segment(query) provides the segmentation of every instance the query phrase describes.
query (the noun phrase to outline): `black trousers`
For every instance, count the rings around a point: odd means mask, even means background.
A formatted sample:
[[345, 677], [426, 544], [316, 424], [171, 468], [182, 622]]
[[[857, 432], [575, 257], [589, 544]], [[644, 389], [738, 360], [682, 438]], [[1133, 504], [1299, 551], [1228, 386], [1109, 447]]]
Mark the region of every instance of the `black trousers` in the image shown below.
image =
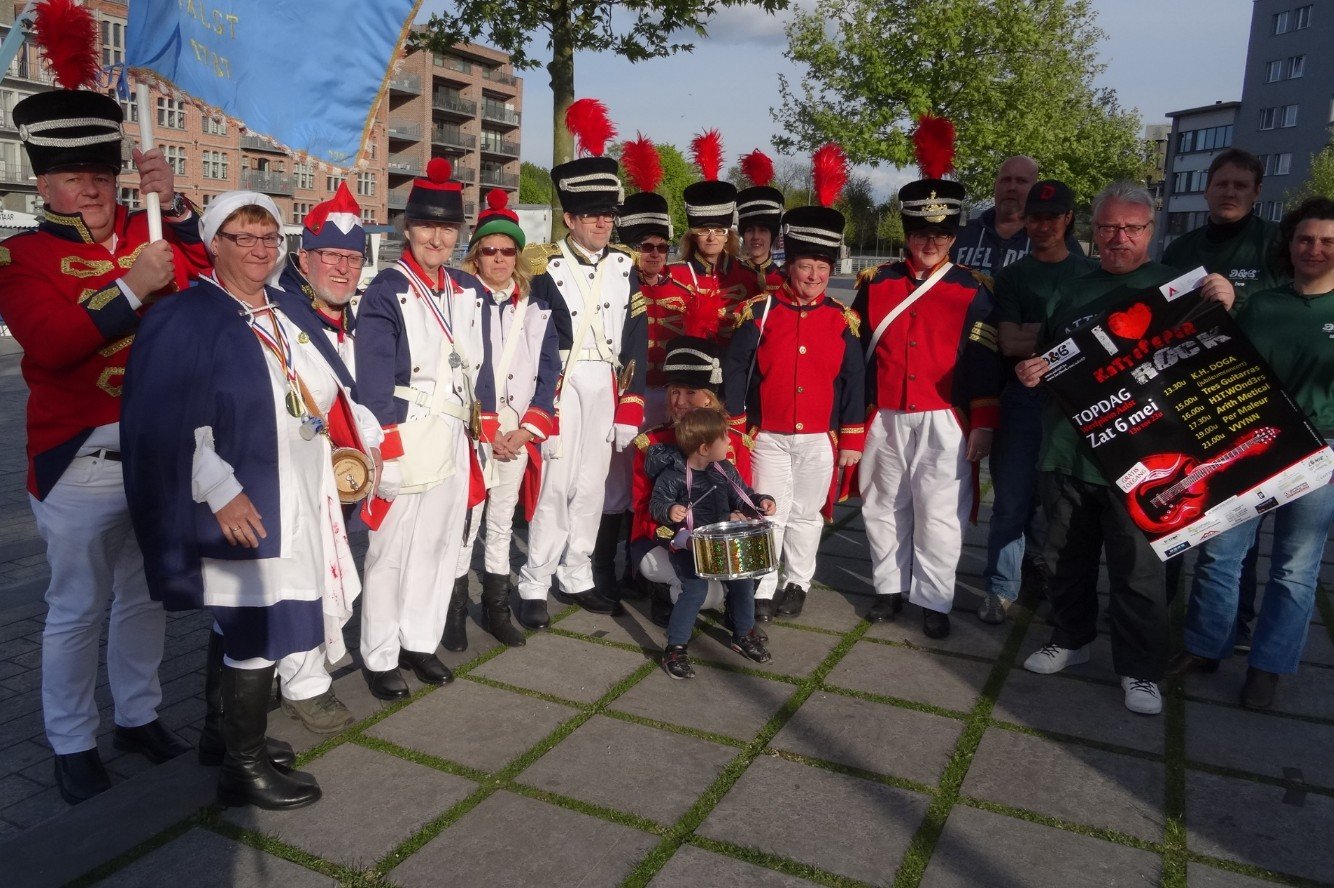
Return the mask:
[[1073, 650], [1095, 640], [1098, 611], [1097, 586], [1100, 556], [1105, 552], [1110, 580], [1109, 617], [1114, 668], [1118, 675], [1157, 681], [1164, 675], [1168, 642], [1164, 566], [1131, 520], [1114, 488], [1086, 482], [1061, 473], [1042, 472], [1039, 481], [1039, 493], [1048, 528], [1044, 557], [1051, 572], [1047, 595], [1051, 603], [1052, 643]]

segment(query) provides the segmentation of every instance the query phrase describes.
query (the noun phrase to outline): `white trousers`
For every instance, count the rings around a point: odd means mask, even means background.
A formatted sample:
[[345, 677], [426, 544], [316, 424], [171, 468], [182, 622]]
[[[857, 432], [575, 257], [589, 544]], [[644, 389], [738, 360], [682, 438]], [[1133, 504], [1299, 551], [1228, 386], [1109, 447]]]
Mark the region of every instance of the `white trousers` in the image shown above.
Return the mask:
[[[673, 604], [677, 601], [682, 591], [680, 580], [671, 563], [667, 550], [658, 545], [643, 556], [639, 566], [639, 572], [645, 579], [651, 582], [666, 584], [670, 586], [670, 597]], [[709, 579], [705, 602], [701, 605], [702, 609], [723, 609], [725, 604], [726, 589], [720, 580]]]
[[[828, 434], [781, 435], [763, 431], [757, 435], [752, 453], [752, 486], [757, 492], [774, 498], [777, 510], [769, 519], [775, 526], [775, 545], [778, 552], [784, 583], [794, 584], [808, 590], [815, 571], [817, 553], [823, 528], [822, 509], [828, 497], [835, 464], [832, 445]], [[780, 574], [776, 571], [759, 579], [755, 595], [757, 599], [774, 599]]]
[[611, 366], [604, 362], [580, 361], [573, 364], [563, 383], [565, 390], [560, 403], [560, 456], [544, 462], [542, 486], [533, 520], [529, 525], [528, 560], [519, 574], [518, 589], [522, 599], [545, 600], [554, 574], [565, 594], [580, 594], [594, 587], [590, 560], [602, 514], [612, 445], [608, 440], [614, 418], [614, 394]]
[[456, 576], [465, 576], [470, 569], [475, 542], [480, 534], [485, 519], [484, 548], [485, 571], [489, 573], [510, 575], [510, 553], [513, 534], [513, 518], [520, 494], [523, 477], [529, 459], [526, 447], [515, 459], [508, 462], [495, 461], [496, 481], [488, 490], [486, 500], [474, 507], [469, 520], [468, 537], [460, 555]]
[[962, 548], [963, 528], [972, 506], [971, 466], [966, 458], [966, 439], [952, 410], [941, 410], [911, 413], [881, 409], [869, 427], [859, 471], [863, 518], [872, 558], [872, 577], [877, 593], [909, 592], [909, 601], [926, 609], [948, 614], [953, 604], [956, 572]]
[[367, 669], [380, 672], [397, 668], [400, 650], [425, 653], [436, 651], [443, 632], [463, 538], [469, 488], [469, 445], [462, 422], [450, 416], [447, 420], [451, 440], [443, 444], [454, 448], [454, 475], [425, 492], [398, 495], [379, 530], [372, 531], [365, 561], [362, 601], [362, 630], [360, 648]]
[[314, 649], [303, 653], [290, 654], [277, 662], [277, 673], [280, 679], [281, 696], [290, 701], [308, 700], [323, 694], [331, 689], [332, 679], [327, 669], [324, 645], [320, 645]]
[[158, 674], [164, 648], [165, 612], [148, 594], [142, 558], [131, 524], [123, 483], [121, 463], [87, 456], [75, 458], [44, 501], [29, 497], [39, 532], [46, 543], [51, 580], [45, 596], [48, 607], [42, 645], [42, 703], [47, 737], [56, 755], [67, 755], [95, 748], [99, 722], [95, 693], [99, 658], [99, 639], [109, 597], [111, 602], [107, 647], [107, 667], [116, 725], [135, 728], [155, 720], [162, 697]]

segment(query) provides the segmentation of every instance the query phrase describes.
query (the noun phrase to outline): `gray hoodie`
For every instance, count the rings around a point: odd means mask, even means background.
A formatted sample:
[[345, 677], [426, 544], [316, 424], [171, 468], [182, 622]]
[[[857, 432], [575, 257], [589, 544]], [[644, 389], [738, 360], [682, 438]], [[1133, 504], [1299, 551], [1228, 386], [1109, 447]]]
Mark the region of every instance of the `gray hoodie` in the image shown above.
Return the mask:
[[[1032, 248], [1031, 242], [1024, 228], [1020, 227], [1014, 235], [1008, 238], [1002, 238], [995, 229], [996, 208], [992, 207], [970, 220], [966, 226], [959, 231], [951, 251], [951, 261], [993, 277], [999, 270], [1028, 255]], [[1081, 256], [1085, 255], [1082, 245], [1067, 231], [1066, 244], [1072, 254]]]

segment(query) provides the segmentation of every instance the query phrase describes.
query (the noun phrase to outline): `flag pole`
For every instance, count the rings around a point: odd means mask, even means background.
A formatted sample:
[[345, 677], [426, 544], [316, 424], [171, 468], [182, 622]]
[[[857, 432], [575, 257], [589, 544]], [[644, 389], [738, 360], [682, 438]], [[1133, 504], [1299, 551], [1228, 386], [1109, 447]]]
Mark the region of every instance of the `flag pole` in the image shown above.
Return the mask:
[[25, 38], [24, 29], [32, 24], [33, 10], [37, 0], [30, 0], [10, 26], [10, 30], [0, 47], [0, 72], [6, 72], [10, 64], [16, 56]]
[[[153, 124], [149, 99], [149, 86], [146, 82], [136, 81], [136, 100], [141, 146], [141, 150], [146, 153], [155, 147]], [[155, 191], [144, 195], [148, 216], [149, 242], [155, 242], [163, 239], [160, 197]]]

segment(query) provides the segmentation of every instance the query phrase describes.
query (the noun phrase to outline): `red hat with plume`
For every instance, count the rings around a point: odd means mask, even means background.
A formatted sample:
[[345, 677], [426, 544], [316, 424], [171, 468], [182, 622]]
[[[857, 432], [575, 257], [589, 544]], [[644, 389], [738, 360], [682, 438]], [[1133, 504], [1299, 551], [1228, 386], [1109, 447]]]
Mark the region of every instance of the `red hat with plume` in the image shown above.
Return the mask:
[[848, 162], [840, 146], [833, 142], [818, 148], [812, 158], [812, 184], [816, 205], [800, 207], [787, 211], [782, 220], [784, 244], [788, 260], [803, 256], [814, 256], [825, 259], [834, 265], [839, 260], [843, 245], [844, 215], [832, 208], [848, 179]]
[[955, 127], [948, 118], [925, 114], [918, 118], [918, 125], [913, 135], [914, 147], [919, 167], [924, 178], [906, 185], [898, 192], [905, 232], [929, 229], [950, 233], [956, 230], [959, 224], [965, 191], [961, 183], [943, 178], [952, 171], [955, 148]]
[[753, 184], [737, 192], [738, 228], [743, 234], [747, 229], [757, 226], [767, 228], [773, 238], [777, 237], [784, 207], [784, 197], [781, 191], [771, 186], [774, 175], [774, 165], [771, 158], [758, 149], [742, 156], [739, 163], [742, 172]]
[[663, 174], [661, 159], [656, 146], [646, 137], [638, 133], [635, 139], [624, 142], [621, 155], [621, 164], [631, 182], [639, 191], [626, 197], [619, 211], [618, 228], [621, 240], [630, 245], [637, 245], [647, 236], [659, 236], [666, 240], [672, 240], [672, 223], [667, 199], [655, 192]]
[[722, 165], [723, 148], [721, 135], [717, 129], [710, 129], [696, 135], [691, 141], [690, 148], [691, 157], [701, 172], [703, 179], [683, 188], [683, 196], [688, 224], [693, 228], [719, 227], [731, 228], [735, 220], [737, 191], [732, 183], [719, 179]]

